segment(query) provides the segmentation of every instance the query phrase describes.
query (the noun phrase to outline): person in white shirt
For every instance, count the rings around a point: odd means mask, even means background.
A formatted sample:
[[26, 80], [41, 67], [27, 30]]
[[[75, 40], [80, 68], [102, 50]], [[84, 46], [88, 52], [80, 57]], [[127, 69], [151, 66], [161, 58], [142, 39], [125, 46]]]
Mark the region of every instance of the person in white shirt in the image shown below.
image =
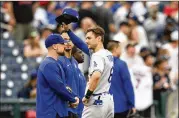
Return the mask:
[[138, 1], [138, 2], [134, 2], [132, 5], [131, 10], [132, 14], [133, 12], [136, 16], [141, 17], [142, 15], [142, 17], [147, 13], [146, 2], [147, 1], [140, 1], [142, 2]]
[[129, 68], [130, 69], [133, 65], [137, 64], [140, 65], [144, 64], [144, 62], [140, 56], [136, 53], [135, 45], [130, 43], [126, 46], [126, 50], [121, 56], [121, 58], [123, 61], [124, 59], [127, 64]]
[[151, 118], [151, 107], [153, 103], [153, 83], [152, 72], [152, 68], [154, 61], [153, 56], [150, 54], [148, 54], [143, 57], [145, 64], [141, 65], [136, 64], [131, 68], [133, 76], [132, 80], [134, 88], [135, 98], [135, 106], [137, 110], [138, 111], [139, 111], [140, 116], [147, 118]]
[[125, 50], [126, 45], [127, 47], [128, 41], [128, 37], [130, 30], [129, 31], [129, 26], [128, 22], [121, 22], [120, 24], [120, 28], [117, 34], [115, 36], [114, 34], [113, 40], [120, 42], [121, 52], [123, 53]]
[[[129, 2], [123, 2], [121, 7], [118, 8], [113, 17], [114, 19], [115, 25], [117, 26], [122, 22], [127, 20], [127, 16], [129, 12], [131, 7], [131, 3]], [[117, 28], [118, 30], [118, 27]]]
[[148, 40], [146, 32], [142, 25], [137, 24], [139, 23], [138, 17], [131, 14], [129, 17], [129, 18], [128, 22], [131, 27], [130, 26], [131, 30], [131, 41], [136, 44], [136, 52], [139, 53], [140, 49], [143, 47], [148, 47], [149, 43], [148, 45]]

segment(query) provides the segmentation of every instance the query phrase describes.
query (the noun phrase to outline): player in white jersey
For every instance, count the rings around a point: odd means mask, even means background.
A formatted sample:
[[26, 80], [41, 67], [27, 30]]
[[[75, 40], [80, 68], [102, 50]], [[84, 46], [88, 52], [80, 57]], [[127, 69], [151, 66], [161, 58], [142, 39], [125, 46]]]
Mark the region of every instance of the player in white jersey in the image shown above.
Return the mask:
[[103, 45], [104, 37], [105, 32], [104, 31], [101, 27], [97, 26], [93, 28], [87, 30], [86, 37], [86, 42], [88, 46], [88, 48], [92, 50], [93, 52], [90, 63], [89, 72], [89, 81], [87, 84], [86, 92], [85, 96], [82, 100], [85, 106], [83, 111], [82, 118], [113, 118], [114, 116], [114, 105], [112, 96], [109, 94], [108, 94], [111, 83], [111, 79], [113, 71], [113, 58], [112, 54], [108, 50], [104, 49]]

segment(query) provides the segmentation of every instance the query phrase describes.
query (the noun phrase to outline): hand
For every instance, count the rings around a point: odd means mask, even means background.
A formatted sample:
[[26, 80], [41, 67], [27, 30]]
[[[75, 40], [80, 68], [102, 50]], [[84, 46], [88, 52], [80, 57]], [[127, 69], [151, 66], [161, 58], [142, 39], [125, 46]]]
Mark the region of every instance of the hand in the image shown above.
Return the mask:
[[89, 101], [89, 99], [88, 99], [84, 97], [83, 97], [82, 101], [85, 106], [87, 106], [87, 104]]
[[38, 89], [34, 88], [30, 93], [30, 98], [35, 98], [36, 97], [36, 93], [37, 91], [36, 90]]
[[166, 89], [170, 88], [169, 87], [169, 84], [168, 83], [164, 83], [163, 87]]
[[64, 31], [68, 31], [70, 29], [69, 26], [70, 25], [67, 25], [63, 22], [60, 26], [61, 32]]
[[137, 112], [136, 108], [132, 108], [132, 114], [135, 114]]
[[75, 108], [78, 106], [79, 102], [79, 98], [77, 97], [75, 97], [76, 102], [74, 103], [70, 103], [70, 107]]

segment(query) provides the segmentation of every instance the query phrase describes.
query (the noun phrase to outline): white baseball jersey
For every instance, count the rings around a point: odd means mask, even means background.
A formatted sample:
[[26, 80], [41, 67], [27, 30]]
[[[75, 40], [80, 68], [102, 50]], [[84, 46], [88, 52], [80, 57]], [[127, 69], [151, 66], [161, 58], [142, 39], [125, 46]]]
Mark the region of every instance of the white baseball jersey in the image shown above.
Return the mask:
[[[93, 53], [91, 58], [89, 70], [89, 79], [90, 77], [93, 73], [93, 72], [98, 71], [101, 73], [101, 77], [98, 84], [96, 89], [95, 89], [93, 93], [96, 94], [102, 93], [104, 92], [108, 92], [111, 84], [111, 80], [113, 71], [113, 58], [112, 53], [105, 49], [102, 49], [98, 51], [94, 53]], [[88, 86], [87, 84], [87, 88], [88, 90]], [[89, 81], [90, 83], [90, 80]]]
[[133, 87], [134, 85], [135, 99], [135, 105], [136, 109], [140, 111], [143, 110], [147, 109], [148, 107], [152, 105], [153, 101], [153, 84], [152, 73], [152, 69], [149, 67], [145, 65], [141, 65], [135, 64], [131, 69], [132, 81]]

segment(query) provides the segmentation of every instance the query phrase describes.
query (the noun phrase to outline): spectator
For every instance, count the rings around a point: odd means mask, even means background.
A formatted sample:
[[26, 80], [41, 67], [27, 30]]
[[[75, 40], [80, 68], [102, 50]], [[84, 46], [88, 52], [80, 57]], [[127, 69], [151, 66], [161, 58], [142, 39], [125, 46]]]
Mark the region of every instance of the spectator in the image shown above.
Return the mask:
[[139, 52], [142, 47], [148, 47], [148, 40], [146, 32], [144, 28], [142, 27], [144, 26], [139, 25], [139, 22], [137, 16], [133, 16], [132, 13], [130, 17], [129, 15], [129, 19], [128, 22], [130, 26], [131, 30], [131, 35], [130, 39], [131, 37], [131, 42], [132, 42], [136, 44], [136, 52], [139, 53]]
[[97, 21], [96, 21], [99, 26], [100, 26], [105, 30], [104, 43], [103, 42], [105, 49], [106, 47], [108, 42], [111, 37], [109, 36], [113, 33], [116, 33], [116, 29], [114, 23], [112, 11], [110, 11], [110, 9], [107, 4], [109, 3], [107, 1], [103, 6], [97, 7], [95, 13], [97, 17]]
[[144, 62], [144, 64], [139, 66], [138, 63], [136, 66], [136, 64], [131, 68], [133, 76], [133, 83], [135, 94], [135, 106], [136, 108], [139, 112], [140, 116], [144, 117], [145, 118], [151, 118], [151, 109], [153, 102], [153, 83], [152, 72], [152, 68], [154, 60], [152, 55], [150, 54], [143, 56]]
[[170, 4], [165, 6], [164, 11], [165, 15], [172, 17], [176, 15], [175, 14], [178, 10], [178, 2], [176, 1], [171, 1]]
[[34, 99], [36, 98], [36, 86], [37, 74], [37, 70], [35, 69], [31, 72], [30, 77], [30, 79], [26, 85], [20, 90], [17, 96], [18, 96], [18, 98]]
[[81, 2], [80, 8], [78, 12], [79, 12], [79, 27], [81, 27], [80, 24], [81, 26], [81, 22], [83, 18], [88, 17], [94, 20], [95, 22], [97, 20], [94, 12], [93, 11], [93, 7], [92, 9], [93, 5], [93, 2], [89, 1], [83, 1], [85, 2]]
[[[167, 50], [169, 54], [169, 58], [168, 62], [171, 68], [170, 77], [172, 83], [176, 83], [175, 80], [176, 82], [178, 78], [179, 77], [175, 75], [178, 75], [178, 31], [176, 30], [177, 31], [173, 31], [171, 34], [171, 38], [170, 42], [165, 44], [165, 45], [162, 46], [162, 48]], [[176, 86], [175, 87], [176, 89]]]
[[120, 24], [120, 28], [117, 34], [115, 36], [114, 34], [113, 40], [118, 41], [120, 42], [121, 48], [121, 52], [124, 52], [126, 45], [127, 47], [128, 41], [128, 36], [130, 32], [129, 28], [129, 24], [126, 22], [121, 22]]
[[42, 48], [44, 56], [45, 55], [46, 55], [48, 51], [46, 47], [45, 46], [45, 41], [48, 36], [53, 32], [53, 27], [52, 27], [49, 25], [47, 26], [46, 27], [42, 29], [40, 39], [40, 47]]
[[159, 109], [159, 114], [163, 116], [164, 115], [162, 109], [164, 107], [162, 103], [162, 94], [166, 93], [168, 89], [169, 91], [170, 87], [170, 81], [168, 73], [169, 69], [168, 71], [168, 63], [166, 59], [158, 59], [155, 63], [156, 72], [153, 74], [154, 90], [154, 101], [155, 99], [158, 103]]
[[141, 48], [140, 52], [140, 56], [143, 58], [147, 55], [151, 54], [151, 52], [149, 48], [145, 47]]
[[40, 28], [48, 24], [48, 19], [47, 12], [45, 8], [47, 6], [42, 5], [44, 6], [40, 5], [40, 2], [35, 2], [34, 5], [35, 6], [37, 7], [34, 9], [34, 22], [33, 23], [34, 27], [39, 29], [40, 31]]
[[28, 37], [28, 36], [33, 29], [34, 31], [33, 25], [32, 27], [33, 15], [33, 9], [32, 11], [33, 6], [33, 2], [29, 1], [19, 1], [15, 2], [8, 2], [8, 6], [7, 4], [8, 11], [11, 17], [10, 24], [11, 25], [14, 27], [14, 31], [13, 35], [15, 39], [19, 41], [19, 42]]
[[133, 15], [136, 15], [138, 17], [142, 17], [144, 21], [145, 14], [146, 15], [147, 14], [146, 1], [142, 1], [140, 2], [139, 0], [138, 2], [134, 2], [131, 7], [131, 12], [135, 14]]
[[0, 28], [0, 32], [5, 31], [7, 31], [12, 32], [13, 28], [10, 24], [9, 26], [10, 16], [8, 13], [8, 11], [6, 7], [5, 9], [2, 5], [2, 1], [1, 3], [0, 6], [0, 17], [1, 15], [0, 20], [0, 25], [1, 23]]
[[144, 64], [144, 63], [141, 57], [137, 54], [136, 53], [135, 45], [133, 44], [128, 44], [126, 47], [126, 52], [121, 55], [121, 59], [124, 60], [125, 60], [126, 64], [127, 62], [128, 68], [130, 68], [135, 64], [140, 65]]
[[[155, 52], [156, 50], [156, 44], [155, 44], [157, 40], [159, 31], [160, 33], [163, 32], [165, 24], [164, 20], [163, 22], [160, 16], [159, 15], [158, 9], [155, 7], [154, 8], [149, 10], [149, 17], [145, 20], [144, 25], [145, 30], [146, 30], [149, 42], [149, 46], [152, 50], [152, 52]], [[164, 19], [165, 21], [165, 18]]]
[[68, 1], [65, 8], [71, 8], [77, 10], [78, 10], [77, 1]]
[[62, 14], [62, 13], [64, 6], [61, 5], [56, 3], [57, 2], [50, 2], [47, 6], [47, 13], [49, 25], [50, 24], [54, 26], [52, 27], [56, 27], [57, 23], [55, 20], [56, 17]]
[[29, 37], [29, 39], [25, 40], [24, 43], [24, 56], [27, 57], [37, 57], [43, 55], [43, 51], [41, 47], [40, 48], [39, 35], [37, 32], [33, 31], [33, 33], [32, 31]]
[[117, 10], [114, 15], [114, 21], [116, 26], [117, 26], [122, 22], [127, 20], [127, 15], [129, 14], [131, 6], [131, 3], [129, 2], [122, 2], [121, 5]]

